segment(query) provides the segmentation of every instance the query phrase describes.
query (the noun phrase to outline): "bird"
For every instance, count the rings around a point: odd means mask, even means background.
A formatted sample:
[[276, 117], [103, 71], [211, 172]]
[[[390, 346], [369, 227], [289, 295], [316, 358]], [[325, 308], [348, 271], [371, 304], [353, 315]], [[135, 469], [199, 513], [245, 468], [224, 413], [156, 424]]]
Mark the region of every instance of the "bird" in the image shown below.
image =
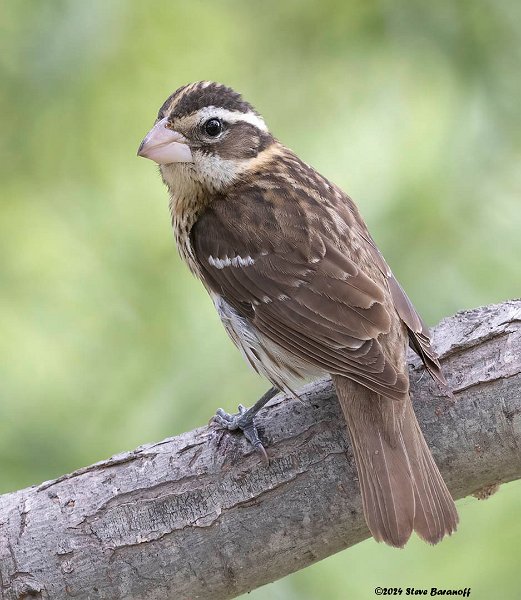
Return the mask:
[[374, 539], [402, 549], [413, 532], [432, 545], [456, 531], [458, 520], [456, 507], [423, 436], [412, 406], [406, 354], [408, 344], [418, 354], [432, 378], [450, 394], [427, 328], [381, 254], [353, 200], [273, 136], [260, 113], [236, 91], [218, 82], [200, 81], [181, 86], [163, 102], [154, 125], [139, 146], [138, 155], [158, 163], [161, 176], [169, 192], [169, 206], [176, 243], [181, 257], [208, 292], [227, 332], [252, 368], [267, 379], [272, 386], [249, 410], [240, 404], [235, 415], [218, 408], [213, 420], [226, 430], [241, 430], [258, 452], [270, 463], [257, 431], [256, 414], [278, 391], [297, 398], [300, 383], [329, 374], [347, 425], [357, 471], [365, 520]]

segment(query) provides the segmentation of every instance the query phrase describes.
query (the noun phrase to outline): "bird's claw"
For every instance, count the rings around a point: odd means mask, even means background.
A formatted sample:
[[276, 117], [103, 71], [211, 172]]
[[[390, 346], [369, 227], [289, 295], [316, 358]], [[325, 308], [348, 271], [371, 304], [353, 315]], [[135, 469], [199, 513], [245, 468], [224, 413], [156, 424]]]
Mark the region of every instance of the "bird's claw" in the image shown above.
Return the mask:
[[241, 404], [238, 404], [238, 413], [234, 414], [228, 413], [221, 408], [217, 409], [216, 413], [211, 420], [216, 423], [224, 429], [231, 431], [241, 430], [246, 438], [252, 445], [256, 451], [260, 454], [266, 466], [269, 466], [269, 459], [266, 451], [259, 437], [253, 414], [249, 413], [248, 409]]

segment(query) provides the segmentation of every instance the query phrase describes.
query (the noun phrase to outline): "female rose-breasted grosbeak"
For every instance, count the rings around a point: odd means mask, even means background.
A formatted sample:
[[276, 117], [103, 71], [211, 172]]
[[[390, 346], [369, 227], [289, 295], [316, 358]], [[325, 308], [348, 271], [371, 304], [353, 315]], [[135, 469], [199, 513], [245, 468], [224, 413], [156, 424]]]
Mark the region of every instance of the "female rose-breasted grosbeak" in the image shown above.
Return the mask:
[[457, 529], [457, 510], [422, 435], [411, 404], [406, 356], [407, 342], [419, 354], [431, 376], [445, 386], [438, 359], [431, 348], [428, 331], [376, 246], [352, 199], [271, 136], [261, 116], [232, 89], [212, 82], [198, 82], [179, 88], [163, 103], [154, 126], [142, 143], [137, 154], [157, 162], [170, 194], [170, 210], [179, 253], [207, 289], [227, 331], [250, 365], [274, 385], [249, 411], [240, 405], [238, 415], [229, 415], [219, 408], [215, 420], [228, 429], [241, 428], [257, 449], [264, 453], [252, 417], [279, 390], [295, 396], [297, 382], [330, 373], [348, 426], [357, 466], [366, 521], [375, 539], [402, 548], [414, 530], [425, 540], [434, 544]]

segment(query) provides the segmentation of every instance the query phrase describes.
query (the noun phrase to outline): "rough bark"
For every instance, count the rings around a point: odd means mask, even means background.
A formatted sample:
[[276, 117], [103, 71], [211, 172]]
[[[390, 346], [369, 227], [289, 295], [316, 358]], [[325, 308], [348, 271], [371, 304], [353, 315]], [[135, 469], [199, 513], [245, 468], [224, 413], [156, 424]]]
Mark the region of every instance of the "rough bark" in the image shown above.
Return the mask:
[[[200, 598], [227, 599], [286, 575], [369, 537], [363, 518], [354, 463], [337, 403], [329, 381], [318, 381], [304, 388], [301, 402], [276, 397], [260, 415], [272, 462], [267, 468], [241, 437], [206, 427], [120, 455], [49, 482], [0, 497], [0, 589], [2, 599], [49, 598], [178, 600]], [[411, 355], [412, 390], [419, 421], [451, 492], [457, 499], [521, 477], [521, 300], [460, 313], [441, 322], [434, 334], [445, 372], [455, 395], [453, 402], [443, 396]]]

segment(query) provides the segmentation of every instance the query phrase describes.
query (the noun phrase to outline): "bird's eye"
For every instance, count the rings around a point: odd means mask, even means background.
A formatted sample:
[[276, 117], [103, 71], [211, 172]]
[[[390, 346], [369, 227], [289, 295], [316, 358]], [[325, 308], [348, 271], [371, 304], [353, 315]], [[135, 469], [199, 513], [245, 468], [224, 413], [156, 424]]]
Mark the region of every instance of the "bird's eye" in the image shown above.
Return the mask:
[[204, 130], [209, 137], [215, 137], [221, 133], [222, 129], [222, 122], [216, 118], [212, 118], [204, 123]]

